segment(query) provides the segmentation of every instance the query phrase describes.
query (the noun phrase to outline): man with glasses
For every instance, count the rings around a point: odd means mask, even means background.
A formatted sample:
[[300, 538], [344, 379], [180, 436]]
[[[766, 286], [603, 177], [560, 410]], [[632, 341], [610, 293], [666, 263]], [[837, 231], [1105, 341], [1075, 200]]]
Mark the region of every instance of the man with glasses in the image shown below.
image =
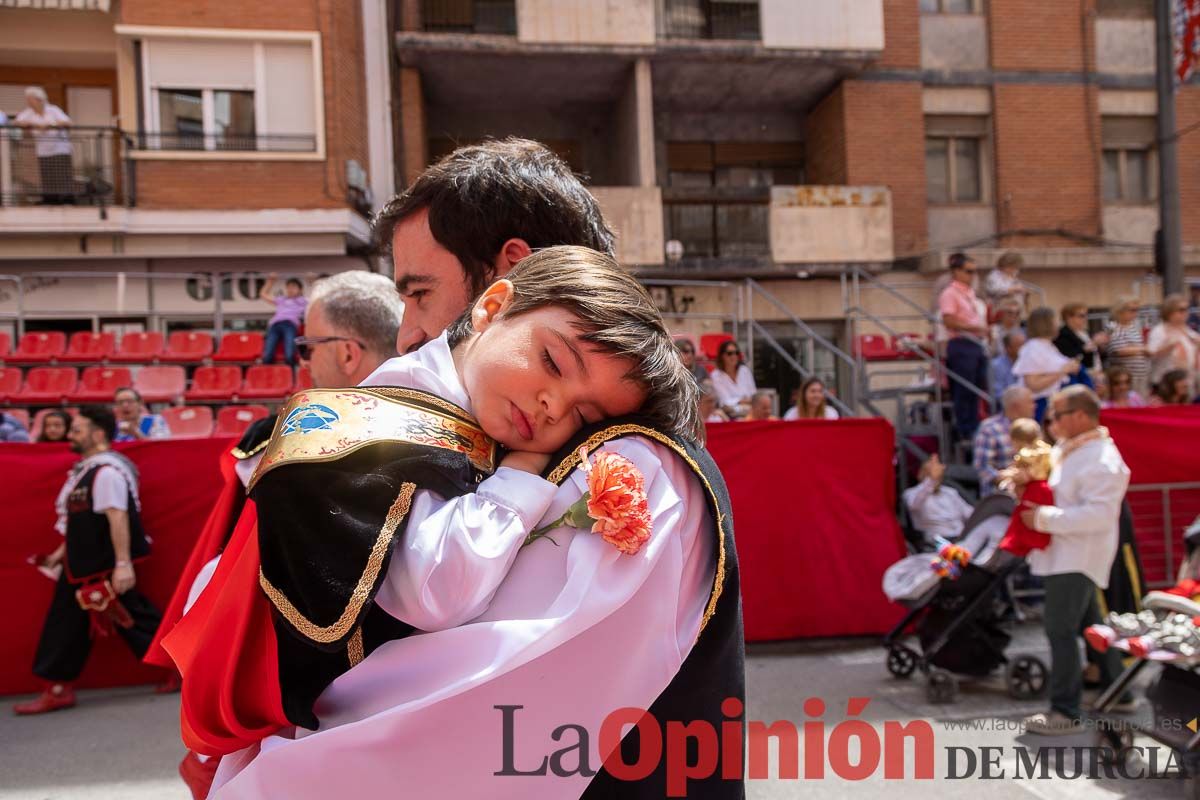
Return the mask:
[[938, 306], [942, 321], [950, 337], [947, 347], [947, 368], [970, 386], [951, 378], [950, 387], [956, 429], [962, 439], [971, 439], [979, 425], [980, 396], [969, 387], [973, 387], [987, 396], [989, 362], [986, 347], [988, 335], [985, 310], [974, 289], [978, 269], [974, 261], [962, 253], [955, 253], [948, 259], [952, 280], [939, 295]]
[[[1051, 649], [1050, 712], [1033, 715], [1026, 720], [1026, 732], [1044, 735], [1061, 735], [1080, 732], [1082, 685], [1079, 640], [1085, 627], [1101, 622], [1096, 588], [1107, 589], [1119, 541], [1119, 516], [1130, 473], [1112, 439], [1099, 424], [1100, 402], [1095, 393], [1080, 384], [1057, 392], [1050, 401], [1058, 441], [1052, 458], [1054, 466], [1048, 481], [1056, 503], [1052, 506], [1029, 505], [1022, 513], [1022, 521], [1032, 529], [1052, 535], [1048, 547], [1030, 552], [1028, 560], [1032, 574], [1045, 578], [1044, 626]], [[1108, 686], [1121, 672], [1120, 653], [1111, 649], [1094, 657], [1100, 666], [1102, 685]], [[1133, 701], [1126, 696], [1113, 710], [1132, 711]]]

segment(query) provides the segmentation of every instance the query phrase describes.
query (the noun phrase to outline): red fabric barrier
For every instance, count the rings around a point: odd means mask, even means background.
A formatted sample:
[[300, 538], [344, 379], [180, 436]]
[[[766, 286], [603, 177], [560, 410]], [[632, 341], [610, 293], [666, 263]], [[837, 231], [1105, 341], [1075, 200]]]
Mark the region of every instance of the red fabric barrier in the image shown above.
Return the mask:
[[744, 603], [745, 630], [747, 641], [883, 633], [893, 626], [904, 612], [887, 600], [881, 589], [883, 571], [906, 553], [895, 512], [894, 431], [883, 419], [850, 419], [833, 421], [747, 422], [708, 425], [708, 448], [726, 479], [732, 500]]
[[[70, 466], [79, 458], [62, 445], [0, 444], [0, 508], [4, 509], [3, 539], [0, 543], [0, 604], [6, 609], [4, 635], [0, 637], [0, 695], [38, 691], [40, 683], [30, 671], [43, 620], [52, 595], [53, 583], [25, 562], [29, 555], [51, 552], [62, 540], [54, 529], [54, 501]], [[168, 603], [178, 575], [220, 489], [218, 457], [234, 443], [230, 438], [123, 443], [116, 448], [134, 461], [140, 470], [144, 526], [153, 540], [153, 554], [137, 568], [138, 585], [161, 610]], [[139, 664], [118, 637], [97, 641], [79, 684], [85, 687], [128, 685], [155, 682], [163, 678], [164, 672]]]
[[1165, 518], [1162, 491], [1136, 491], [1138, 485], [1199, 482], [1200, 476], [1200, 406], [1172, 406], [1160, 408], [1105, 410], [1101, 421], [1109, 430], [1131, 472], [1131, 490], [1127, 495], [1134, 518], [1135, 532], [1141, 557], [1145, 582], [1150, 586], [1173, 584], [1183, 553], [1182, 532], [1200, 513], [1200, 489], [1175, 490], [1170, 493], [1170, 521]]
[[[884, 420], [857, 419], [837, 421], [734, 423], [709, 426], [709, 448], [727, 478], [734, 509], [748, 640], [880, 633], [899, 618], [899, 609], [887, 602], [880, 589], [882, 571], [905, 552], [893, 510], [892, 429]], [[75, 456], [62, 445], [0, 445], [0, 508], [5, 509], [5, 535], [0, 545], [0, 604], [11, 611], [0, 644], [0, 694], [32, 692], [40, 686], [29, 670], [53, 584], [24, 562], [30, 554], [50, 552], [61, 541], [53, 529], [55, 497]], [[139, 586], [164, 610], [178, 576], [220, 491], [219, 458], [234, 442], [221, 438], [134, 443], [117, 446], [140, 467], [144, 525], [153, 539], [153, 554], [138, 570]], [[155, 682], [163, 673], [135, 662], [121, 640], [99, 640], [81, 680], [81, 686], [111, 686]]]

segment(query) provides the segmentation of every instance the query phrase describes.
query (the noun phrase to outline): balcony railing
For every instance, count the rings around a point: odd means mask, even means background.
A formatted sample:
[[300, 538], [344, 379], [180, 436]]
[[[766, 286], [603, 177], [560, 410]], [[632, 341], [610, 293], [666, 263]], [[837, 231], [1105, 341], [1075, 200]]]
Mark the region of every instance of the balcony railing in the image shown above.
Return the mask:
[[110, 10], [110, 0], [0, 0], [0, 8], [14, 8], [40, 10], [56, 10], [69, 11], [73, 10], [90, 11], [98, 11], [106, 13]]
[[121, 154], [122, 134], [118, 129], [78, 127], [37, 131], [14, 125], [0, 126], [0, 205], [86, 205], [105, 206], [120, 202], [123, 179]]
[[746, 40], [757, 41], [761, 39], [760, 6], [758, 0], [661, 0], [660, 10], [662, 37], [670, 39]]
[[701, 188], [671, 188], [663, 190], [665, 239], [679, 241], [683, 246], [682, 258], [690, 260], [717, 259], [762, 259], [770, 257], [769, 228], [770, 187]]
[[311, 134], [233, 135], [225, 134], [140, 132], [131, 136], [131, 146], [141, 151], [235, 151], [258, 152], [314, 152], [316, 148], [316, 136]]
[[506, 35], [515, 35], [517, 31], [515, 0], [422, 0], [420, 29], [428, 32]]

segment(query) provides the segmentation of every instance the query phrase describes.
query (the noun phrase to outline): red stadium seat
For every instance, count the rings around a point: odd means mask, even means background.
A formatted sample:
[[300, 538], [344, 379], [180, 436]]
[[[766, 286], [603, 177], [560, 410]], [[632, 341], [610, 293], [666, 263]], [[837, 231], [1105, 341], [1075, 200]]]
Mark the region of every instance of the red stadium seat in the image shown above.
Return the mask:
[[725, 333], [718, 333], [716, 334], [703, 334], [700, 338], [700, 349], [706, 359], [715, 361], [718, 353], [723, 344], [734, 339], [732, 335]]
[[297, 370], [293, 391], [301, 391], [307, 389], [313, 388], [313, 382], [310, 370], [306, 367], [301, 366]]
[[133, 385], [146, 403], [173, 402], [184, 395], [186, 384], [186, 373], [184, 367], [179, 365], [154, 365], [142, 367], [138, 372]]
[[60, 331], [29, 332], [21, 337], [16, 350], [7, 361], [16, 364], [42, 364], [49, 363], [61, 357], [66, 349], [67, 339], [66, 334]]
[[12, 337], [7, 331], [0, 331], [0, 362], [2, 362], [9, 357], [12, 346]]
[[237, 394], [239, 398], [257, 398], [261, 399], [274, 398], [283, 399], [292, 393], [293, 379], [292, 368], [287, 365], [255, 365], [247, 368], [244, 382]]
[[916, 352], [925, 349], [925, 344], [920, 334], [907, 331], [891, 338], [891, 347], [897, 358], [905, 360], [916, 360], [921, 357]]
[[258, 361], [263, 352], [264, 338], [261, 333], [231, 333], [223, 335], [219, 348], [213, 356], [214, 361], [247, 363]]
[[188, 401], [199, 400], [231, 400], [241, 385], [241, 371], [240, 367], [228, 365], [220, 366], [206, 366], [198, 367], [193, 375], [192, 387], [185, 392], [184, 396]]
[[252, 423], [269, 415], [268, 409], [261, 405], [229, 405], [220, 409], [217, 415], [216, 427], [213, 433], [214, 436], [241, 436]]
[[163, 411], [163, 417], [171, 432], [171, 438], [202, 438], [212, 435], [213, 425], [213, 413], [211, 408], [206, 406], [184, 406], [180, 407], [171, 407]]
[[867, 361], [881, 361], [896, 360], [899, 355], [885, 336], [873, 334], [864, 334], [857, 336], [855, 344], [855, 353]]
[[205, 332], [187, 331], [174, 331], [168, 338], [166, 350], [158, 359], [163, 362], [178, 363], [198, 363], [213, 354], [213, 338], [211, 334]]
[[28, 410], [23, 408], [8, 408], [3, 411], [17, 421], [28, 431], [30, 430], [30, 415]]
[[115, 335], [109, 332], [96, 333], [88, 332], [77, 332], [71, 335], [69, 345], [60, 360], [67, 362], [81, 363], [102, 362], [110, 356], [115, 348]]
[[36, 367], [28, 371], [23, 389], [9, 398], [10, 402], [28, 405], [60, 404], [66, 396], [74, 391], [78, 382], [77, 370], [73, 367]]
[[7, 402], [10, 396], [19, 393], [22, 379], [22, 372], [19, 368], [13, 367], [0, 367], [0, 402]]
[[126, 367], [114, 367], [92, 366], [84, 369], [78, 386], [74, 391], [68, 394], [68, 399], [73, 402], [88, 403], [109, 403], [113, 401], [115, 390], [133, 385], [130, 369]]
[[148, 332], [134, 332], [123, 334], [118, 348], [110, 357], [110, 361], [125, 363], [150, 363], [159, 358], [163, 350], [163, 336], [161, 332], [152, 331]]

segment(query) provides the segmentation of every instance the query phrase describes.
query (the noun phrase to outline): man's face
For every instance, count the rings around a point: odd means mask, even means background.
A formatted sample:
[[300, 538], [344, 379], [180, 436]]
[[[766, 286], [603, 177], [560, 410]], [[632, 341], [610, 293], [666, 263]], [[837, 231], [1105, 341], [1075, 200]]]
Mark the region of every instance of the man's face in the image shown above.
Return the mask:
[[969, 260], [964, 263], [962, 267], [953, 271], [953, 276], [955, 280], [965, 285], [972, 285], [975, 280], [977, 272], [976, 264]]
[[1026, 338], [1023, 334], [1015, 333], [1007, 337], [1005, 346], [1006, 352], [1009, 358], [1015, 361], [1018, 356], [1021, 347], [1025, 344]]
[[403, 320], [397, 336], [397, 352], [402, 355], [417, 349], [425, 342], [436, 338], [465, 311], [472, 298], [472, 292], [462, 266], [457, 257], [435, 240], [429, 226], [427, 210], [422, 210], [402, 220], [394, 230], [392, 246], [396, 284], [404, 304]]
[[625, 378], [631, 364], [600, 352], [581, 341], [573, 324], [578, 319], [565, 309], [546, 306], [508, 319], [501, 313], [488, 322], [480, 334], [468, 342], [456, 359], [464, 386], [472, 401], [474, 413], [484, 431], [498, 442], [514, 450], [552, 454], [586, 423], [633, 413], [644, 403], [645, 390]]
[[68, 432], [67, 439], [70, 444], [70, 451], [81, 454], [88, 452], [92, 447], [94, 427], [90, 420], [78, 415], [74, 417]]
[[772, 408], [771, 399], [768, 395], [756, 398], [753, 402], [751, 412], [754, 419], [764, 420], [770, 417]]
[[1066, 402], [1059, 400], [1053, 402], [1054, 417], [1058, 435], [1067, 440], [1096, 427], [1096, 423], [1085, 412], [1068, 410]]
[[135, 419], [139, 415], [140, 409], [140, 404], [136, 396], [132, 392], [122, 391], [116, 394], [114, 398], [114, 414], [118, 420], [127, 421]]
[[[310, 357], [306, 360], [302, 359], [302, 363], [308, 365], [315, 388], [339, 388], [348, 386], [346, 373], [342, 367], [343, 363], [339, 357], [343, 350], [343, 345], [357, 346], [346, 342], [330, 341], [308, 346]], [[309, 305], [305, 317], [305, 339], [315, 339], [331, 336], [341, 336], [346, 335], [330, 325], [325, 317], [321, 303], [317, 302]]]

